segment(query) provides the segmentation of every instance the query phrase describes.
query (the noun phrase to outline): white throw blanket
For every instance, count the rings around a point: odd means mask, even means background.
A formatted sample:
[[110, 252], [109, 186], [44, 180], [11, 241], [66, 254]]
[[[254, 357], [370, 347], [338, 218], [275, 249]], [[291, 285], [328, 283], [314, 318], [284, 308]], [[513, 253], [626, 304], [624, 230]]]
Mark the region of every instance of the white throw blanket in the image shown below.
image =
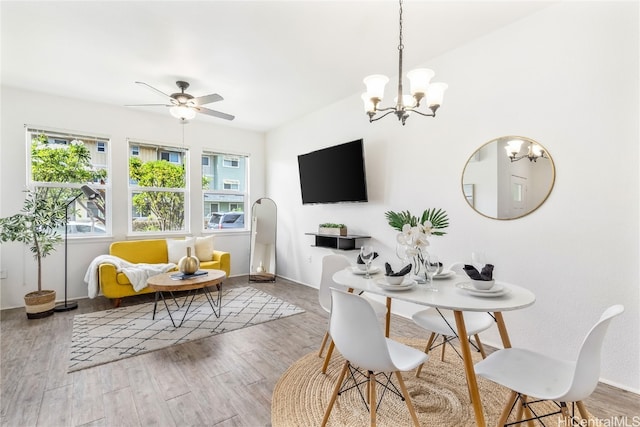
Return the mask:
[[176, 267], [176, 264], [171, 263], [163, 264], [144, 264], [146, 263], [134, 264], [129, 262], [121, 258], [110, 255], [98, 255], [91, 263], [87, 270], [84, 280], [88, 285], [88, 294], [90, 298], [94, 298], [98, 295], [99, 289], [98, 269], [100, 264], [105, 263], [113, 264], [116, 268], [117, 272], [123, 272], [127, 277], [131, 283], [135, 291], [139, 291], [147, 286], [147, 279], [152, 276], [166, 272]]

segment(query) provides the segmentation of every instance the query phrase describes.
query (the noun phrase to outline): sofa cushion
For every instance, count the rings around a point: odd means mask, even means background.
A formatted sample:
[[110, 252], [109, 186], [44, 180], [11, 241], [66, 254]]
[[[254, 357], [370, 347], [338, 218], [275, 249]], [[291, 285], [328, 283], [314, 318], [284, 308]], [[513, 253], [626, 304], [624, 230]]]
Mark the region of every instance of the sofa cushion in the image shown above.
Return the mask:
[[184, 239], [166, 239], [167, 248], [168, 256], [168, 262], [178, 264], [179, 260], [187, 255], [187, 248], [190, 247], [192, 256], [196, 256], [195, 243], [195, 238], [191, 237], [188, 237]]
[[195, 248], [195, 255], [199, 260], [201, 262], [213, 261], [214, 241], [215, 235], [210, 236], [202, 237], [196, 237]]
[[167, 255], [167, 245], [165, 239], [151, 239], [149, 240], [141, 240], [119, 241], [113, 242], [110, 246], [109, 254], [113, 255], [135, 264], [140, 263], [146, 263], [153, 264], [169, 262]]

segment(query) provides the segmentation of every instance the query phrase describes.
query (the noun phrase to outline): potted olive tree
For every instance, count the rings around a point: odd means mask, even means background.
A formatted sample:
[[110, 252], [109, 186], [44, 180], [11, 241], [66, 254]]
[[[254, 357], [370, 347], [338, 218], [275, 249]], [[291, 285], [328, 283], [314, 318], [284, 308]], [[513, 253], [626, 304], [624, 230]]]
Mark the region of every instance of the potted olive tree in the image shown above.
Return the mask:
[[37, 263], [37, 291], [27, 293], [24, 297], [27, 316], [29, 319], [46, 317], [54, 313], [56, 295], [55, 290], [42, 290], [42, 259], [55, 251], [55, 246], [63, 240], [57, 229], [65, 225], [65, 205], [58, 203], [53, 199], [36, 190], [27, 190], [23, 208], [19, 213], [5, 218], [0, 218], [0, 242], [22, 242], [28, 245]]

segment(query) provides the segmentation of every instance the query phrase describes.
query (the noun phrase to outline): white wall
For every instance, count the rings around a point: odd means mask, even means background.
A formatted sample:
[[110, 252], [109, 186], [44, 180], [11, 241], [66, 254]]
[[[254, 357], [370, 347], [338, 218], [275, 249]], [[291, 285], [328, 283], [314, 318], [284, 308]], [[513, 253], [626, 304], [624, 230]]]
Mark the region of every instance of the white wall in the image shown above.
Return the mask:
[[[472, 251], [483, 251], [496, 266], [497, 278], [529, 288], [538, 296], [533, 307], [505, 314], [513, 344], [572, 359], [585, 333], [609, 304], [622, 303], [627, 307], [624, 315], [614, 321], [605, 342], [602, 377], [606, 382], [640, 392], [639, 347], [639, 211], [638, 2], [570, 2], [555, 6], [424, 64], [436, 70], [436, 77], [450, 85], [437, 119], [411, 117], [403, 128], [392, 116], [370, 125], [362, 111], [359, 93], [267, 134], [267, 192], [278, 204], [278, 274], [317, 287], [320, 276], [321, 258], [331, 250], [312, 247], [313, 238], [303, 233], [315, 231], [319, 222], [345, 222], [351, 234], [368, 234], [383, 260], [392, 258], [395, 233], [384, 220], [385, 210], [409, 210], [417, 215], [427, 208], [446, 208], [451, 224], [446, 236], [432, 239], [432, 248], [446, 261], [468, 260]], [[461, 190], [461, 174], [468, 157], [483, 143], [504, 135], [523, 135], [538, 141], [548, 149], [557, 167], [556, 185], [546, 203], [532, 214], [514, 221], [493, 221], [474, 212], [466, 203]], [[369, 203], [301, 206], [296, 156], [308, 151], [364, 137]], [[495, 328], [484, 339], [493, 345], [500, 342]], [[416, 307], [395, 305], [405, 315]]]
[[[103, 134], [111, 138], [113, 202], [112, 211], [113, 238], [93, 239], [87, 241], [70, 240], [68, 250], [69, 265], [68, 295], [70, 299], [87, 297], [87, 289], [83, 279], [88, 266], [96, 255], [107, 253], [111, 241], [127, 239], [127, 163], [128, 153], [126, 138], [137, 138], [148, 141], [172, 144], [182, 144], [182, 125], [167, 113], [163, 115], [143, 112], [124, 107], [109, 106], [50, 96], [2, 86], [2, 122], [0, 152], [1, 178], [0, 217], [12, 215], [21, 209], [26, 183], [26, 167], [25, 124], [82, 132]], [[249, 155], [251, 172], [249, 207], [257, 197], [264, 197], [264, 134], [239, 130], [225, 126], [219, 126], [196, 119], [184, 127], [184, 144], [190, 151], [190, 166], [193, 183], [199, 183], [201, 163], [200, 158], [203, 148]], [[1, 280], [1, 308], [24, 306], [23, 295], [37, 288], [36, 264], [26, 246], [18, 243], [1, 244], [0, 268], [8, 271], [8, 278]], [[247, 274], [249, 261], [249, 232], [216, 234], [215, 248], [231, 252], [231, 275]], [[58, 299], [64, 299], [64, 252], [62, 244], [57, 251], [43, 260], [43, 288], [56, 290]], [[197, 184], [191, 190], [190, 215], [192, 235], [201, 235], [202, 221], [202, 193]], [[161, 234], [153, 238], [165, 238]]]

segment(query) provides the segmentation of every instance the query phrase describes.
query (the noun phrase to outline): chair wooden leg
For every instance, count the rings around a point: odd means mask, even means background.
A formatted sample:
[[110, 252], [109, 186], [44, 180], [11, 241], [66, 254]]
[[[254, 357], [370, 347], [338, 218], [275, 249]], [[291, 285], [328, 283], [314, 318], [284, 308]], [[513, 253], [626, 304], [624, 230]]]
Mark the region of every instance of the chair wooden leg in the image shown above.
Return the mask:
[[499, 426], [503, 426], [505, 425], [513, 407], [518, 397], [518, 393], [512, 390], [508, 401], [502, 412], [498, 422], [497, 425]]
[[329, 364], [335, 345], [333, 341], [331, 341], [326, 355], [325, 358], [322, 369], [321, 373], [325, 374]]
[[[429, 339], [424, 351], [425, 354], [428, 354], [431, 347], [436, 337], [436, 333], [432, 332]], [[415, 376], [419, 378], [424, 363], [418, 366]]]
[[410, 396], [403, 380], [400, 372], [396, 371], [395, 374], [399, 384], [407, 406], [414, 424], [414, 426], [419, 427], [419, 422]]
[[318, 355], [318, 357], [322, 358], [322, 353], [329, 337], [329, 335], [328, 331], [326, 331], [322, 341], [320, 349]]
[[583, 402], [582, 401], [579, 401], [575, 402], [579, 412], [581, 420], [587, 420], [589, 415], [589, 413], [586, 408]]
[[447, 342], [447, 337], [444, 335], [442, 335], [443, 340], [442, 344], [441, 355], [441, 361], [445, 362], [444, 361], [445, 353]]
[[326, 426], [329, 417], [336, 399], [339, 391], [343, 382], [349, 367], [349, 362], [345, 361], [338, 380], [334, 389], [332, 396], [325, 412], [321, 426], [323, 427]]
[[116, 308], [120, 307], [121, 301], [123, 299], [119, 298], [115, 298], [111, 300], [114, 308]]
[[487, 358], [486, 357], [486, 354], [483, 346], [480, 339], [478, 334], [475, 334], [474, 336], [476, 343], [483, 359]]
[[369, 393], [370, 420], [370, 427], [376, 427], [376, 408], [377, 404], [376, 389], [376, 380], [375, 373], [369, 370], [369, 379], [368, 383]]
[[534, 421], [530, 418], [534, 418], [534, 416], [529, 407], [526, 403], [527, 399], [527, 396], [523, 395], [521, 395], [521, 405], [518, 412], [519, 416], [518, 417], [518, 421], [523, 419], [523, 413], [524, 411], [524, 416], [528, 419], [530, 419], [527, 423], [527, 427], [535, 427]]
[[566, 402], [560, 402], [561, 409], [560, 407], [560, 409], [563, 416], [564, 421], [564, 425], [569, 426], [573, 425], [572, 424], [571, 418], [567, 407]]

